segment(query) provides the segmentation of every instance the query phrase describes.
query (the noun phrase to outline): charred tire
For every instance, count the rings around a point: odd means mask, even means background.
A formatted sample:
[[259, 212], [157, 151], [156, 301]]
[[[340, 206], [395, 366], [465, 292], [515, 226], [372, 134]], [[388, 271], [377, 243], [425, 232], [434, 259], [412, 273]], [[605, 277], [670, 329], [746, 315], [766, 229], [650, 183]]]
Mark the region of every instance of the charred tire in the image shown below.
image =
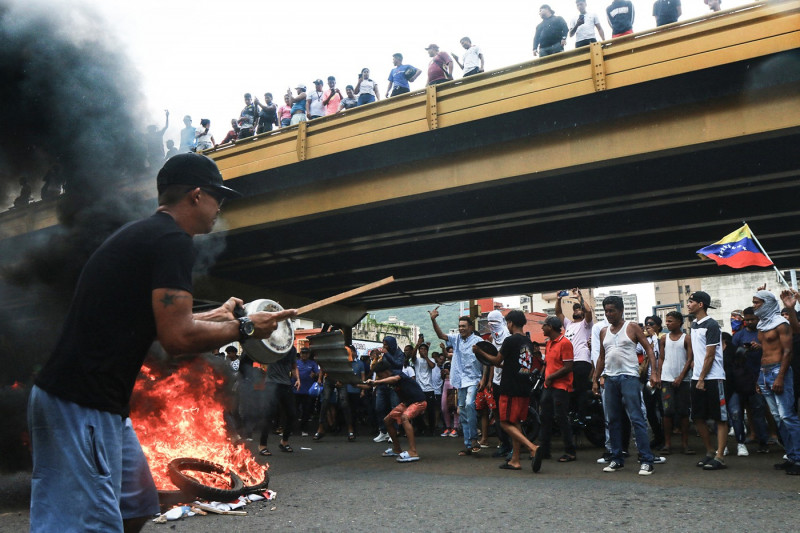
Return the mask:
[[158, 490], [158, 496], [159, 502], [162, 512], [164, 512], [177, 505], [189, 502], [194, 499], [194, 498], [180, 490]]
[[265, 472], [263, 481], [256, 485], [249, 486], [245, 486], [242, 491], [242, 494], [249, 494], [260, 493], [268, 489], [269, 480], [269, 476], [268, 472]]
[[209, 473], [225, 474], [226, 470], [223, 466], [209, 461], [191, 458], [179, 458], [171, 461], [168, 466], [168, 473], [171, 480], [183, 493], [193, 498], [198, 498], [213, 501], [230, 501], [235, 499], [243, 493], [244, 484], [241, 478], [232, 471], [227, 472], [231, 479], [231, 489], [222, 489], [203, 485], [196, 480], [184, 474], [183, 470], [191, 470]]

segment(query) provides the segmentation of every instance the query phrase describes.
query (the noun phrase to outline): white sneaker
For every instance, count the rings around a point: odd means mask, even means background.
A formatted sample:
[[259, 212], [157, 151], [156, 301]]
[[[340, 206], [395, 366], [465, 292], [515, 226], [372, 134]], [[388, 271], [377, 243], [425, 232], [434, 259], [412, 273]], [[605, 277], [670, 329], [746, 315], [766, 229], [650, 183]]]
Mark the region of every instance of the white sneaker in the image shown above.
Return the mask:
[[381, 432], [372, 440], [377, 443], [389, 441], [389, 437], [388, 433]]
[[723, 456], [727, 456], [729, 453], [728, 448], [726, 445], [723, 452]]
[[[667, 458], [663, 456], [654, 456], [653, 464], [662, 464], [667, 462]], [[641, 474], [644, 475], [650, 475], [648, 474]], [[645, 463], [643, 463], [644, 467]]]
[[654, 467], [651, 465], [646, 463], [642, 463], [640, 466], [639, 475], [646, 476], [652, 475], [654, 471]]
[[614, 461], [610, 461], [612, 462], [602, 470], [605, 472], [615, 472], [623, 468], [623, 465], [618, 463]]
[[737, 447], [737, 456], [749, 456], [749, 452], [745, 444], [741, 443], [739, 443]]
[[304, 431], [302, 433], [301, 431], [301, 436], [304, 437], [308, 437], [309, 435], [309, 433]]
[[729, 436], [735, 436], [735, 432], [733, 427], [731, 427], [729, 431]]

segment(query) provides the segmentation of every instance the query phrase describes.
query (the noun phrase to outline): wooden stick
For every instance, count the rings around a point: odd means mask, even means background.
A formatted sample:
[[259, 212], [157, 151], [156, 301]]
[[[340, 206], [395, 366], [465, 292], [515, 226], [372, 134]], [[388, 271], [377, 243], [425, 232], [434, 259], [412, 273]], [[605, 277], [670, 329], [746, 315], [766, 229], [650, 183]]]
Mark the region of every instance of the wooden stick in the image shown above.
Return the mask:
[[353, 289], [325, 299], [306, 305], [296, 310], [299, 316], [303, 314], [348, 298], [394, 282], [395, 280], [393, 276], [390, 276], [381, 280]]
[[244, 511], [232, 510], [224, 511], [216, 508], [210, 505], [199, 502], [195, 502], [195, 506], [205, 511], [210, 512], [216, 514], [226, 515], [241, 516], [246, 516], [248, 512]]

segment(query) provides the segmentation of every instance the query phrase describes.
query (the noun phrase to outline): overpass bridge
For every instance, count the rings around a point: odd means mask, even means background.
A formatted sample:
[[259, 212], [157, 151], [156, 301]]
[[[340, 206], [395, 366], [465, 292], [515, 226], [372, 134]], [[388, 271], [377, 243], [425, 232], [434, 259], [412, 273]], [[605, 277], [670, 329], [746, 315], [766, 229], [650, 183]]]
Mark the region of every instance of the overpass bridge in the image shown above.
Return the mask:
[[[699, 260], [693, 251], [721, 238], [747, 220], [776, 263], [787, 268], [800, 264], [800, 98], [800, 0], [760, 2], [454, 81], [248, 139], [206, 153], [215, 159], [229, 184], [247, 196], [226, 206], [227, 246], [198, 293], [217, 300], [233, 291], [247, 299], [267, 296], [292, 307], [394, 274], [398, 282], [352, 299], [344, 322], [357, 319], [363, 310], [486, 296], [547, 291], [569, 285], [591, 286], [715, 275], [720, 267]], [[0, 224], [7, 238], [14, 223], [24, 232], [40, 229], [53, 220], [40, 212]]]

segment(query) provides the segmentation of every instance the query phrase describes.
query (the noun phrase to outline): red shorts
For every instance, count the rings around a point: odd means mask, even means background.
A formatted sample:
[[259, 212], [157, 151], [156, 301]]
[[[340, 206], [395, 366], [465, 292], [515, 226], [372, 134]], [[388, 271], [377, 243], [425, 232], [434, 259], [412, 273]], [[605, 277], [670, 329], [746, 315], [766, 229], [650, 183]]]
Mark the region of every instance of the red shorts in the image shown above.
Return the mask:
[[631, 34], [633, 33], [633, 30], [631, 29], [624, 32], [618, 34], [614, 34], [613, 33], [612, 38], [614, 38]]
[[402, 415], [404, 414], [408, 417], [409, 421], [424, 412], [427, 406], [427, 401], [415, 403], [407, 407], [404, 403], [400, 403], [388, 414], [387, 418], [401, 424]]
[[476, 395], [475, 406], [476, 410], [491, 409], [495, 409], [496, 407], [491, 387], [486, 387], [483, 391], [478, 391]]
[[526, 420], [528, 415], [529, 398], [525, 397], [501, 395], [499, 397], [499, 408], [500, 420], [503, 421], [513, 423], [518, 423]]

